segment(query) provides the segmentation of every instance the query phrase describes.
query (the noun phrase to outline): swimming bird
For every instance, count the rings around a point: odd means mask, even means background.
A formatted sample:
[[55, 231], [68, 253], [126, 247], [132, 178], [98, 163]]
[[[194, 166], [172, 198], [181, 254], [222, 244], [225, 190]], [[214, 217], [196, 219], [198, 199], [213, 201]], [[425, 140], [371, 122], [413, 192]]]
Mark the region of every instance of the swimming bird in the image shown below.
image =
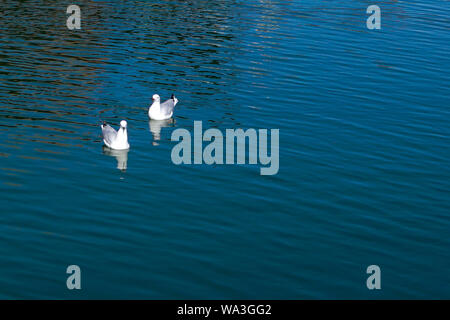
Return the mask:
[[161, 104], [160, 101], [160, 97], [158, 94], [154, 94], [152, 98], [153, 102], [149, 109], [148, 114], [150, 119], [157, 120], [163, 120], [171, 118], [173, 114], [173, 110], [175, 106], [178, 102], [178, 99], [172, 94], [171, 98]]
[[117, 131], [105, 122], [101, 125], [103, 137], [103, 141], [106, 146], [112, 149], [117, 150], [124, 150], [129, 149], [128, 137], [127, 132], [127, 123], [124, 119], [120, 123], [120, 127], [118, 131]]

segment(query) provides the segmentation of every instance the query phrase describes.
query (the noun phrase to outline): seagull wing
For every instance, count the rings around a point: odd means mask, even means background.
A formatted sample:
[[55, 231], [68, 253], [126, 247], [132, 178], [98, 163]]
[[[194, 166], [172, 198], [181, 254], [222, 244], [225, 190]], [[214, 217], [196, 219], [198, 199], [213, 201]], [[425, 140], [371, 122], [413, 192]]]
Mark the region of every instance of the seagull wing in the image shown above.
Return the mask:
[[115, 140], [117, 136], [117, 131], [108, 124], [106, 124], [101, 126], [102, 130], [103, 137], [105, 141], [108, 145], [111, 145]]
[[160, 111], [164, 116], [168, 116], [171, 115], [175, 106], [175, 100], [173, 99], [169, 99], [167, 100], [161, 104], [160, 105]]

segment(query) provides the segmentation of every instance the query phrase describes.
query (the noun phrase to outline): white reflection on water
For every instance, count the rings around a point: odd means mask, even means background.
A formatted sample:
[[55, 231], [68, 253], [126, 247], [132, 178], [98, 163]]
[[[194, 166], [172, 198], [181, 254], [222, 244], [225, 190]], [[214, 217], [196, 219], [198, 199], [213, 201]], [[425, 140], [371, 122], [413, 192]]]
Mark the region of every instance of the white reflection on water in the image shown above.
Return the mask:
[[109, 148], [105, 146], [103, 146], [103, 153], [107, 155], [115, 157], [117, 161], [117, 169], [121, 170], [121, 171], [125, 172], [127, 168], [128, 155], [129, 149], [125, 150], [114, 150]]
[[175, 120], [172, 118], [164, 120], [150, 120], [149, 123], [149, 129], [153, 136], [153, 143], [151, 143], [155, 146], [159, 145], [160, 144], [156, 141], [160, 141], [161, 137], [161, 129], [164, 127], [169, 127], [174, 126]]

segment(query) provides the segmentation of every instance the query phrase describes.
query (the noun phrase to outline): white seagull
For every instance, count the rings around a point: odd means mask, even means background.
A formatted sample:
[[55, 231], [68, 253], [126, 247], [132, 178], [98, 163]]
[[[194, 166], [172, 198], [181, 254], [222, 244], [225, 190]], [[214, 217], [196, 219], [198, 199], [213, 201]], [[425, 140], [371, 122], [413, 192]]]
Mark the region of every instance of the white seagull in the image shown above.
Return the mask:
[[105, 122], [101, 125], [103, 137], [103, 141], [106, 146], [112, 149], [117, 150], [125, 150], [131, 148], [128, 142], [127, 127], [127, 123], [124, 119], [120, 123], [120, 129], [117, 131]]
[[157, 120], [165, 120], [171, 118], [173, 114], [173, 110], [175, 106], [178, 102], [178, 99], [172, 94], [171, 98], [161, 104], [160, 101], [160, 97], [158, 94], [154, 94], [152, 98], [153, 102], [149, 109], [148, 114], [150, 119]]

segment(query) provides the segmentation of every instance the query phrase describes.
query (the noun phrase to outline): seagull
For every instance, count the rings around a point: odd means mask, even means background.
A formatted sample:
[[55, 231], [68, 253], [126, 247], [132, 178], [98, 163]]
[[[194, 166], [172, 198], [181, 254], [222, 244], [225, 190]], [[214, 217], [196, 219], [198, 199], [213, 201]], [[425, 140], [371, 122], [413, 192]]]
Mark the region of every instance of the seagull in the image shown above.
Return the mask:
[[171, 118], [173, 114], [173, 110], [175, 106], [178, 102], [178, 99], [172, 94], [171, 98], [163, 103], [161, 105], [160, 101], [160, 97], [158, 94], [154, 94], [152, 98], [153, 102], [149, 109], [148, 114], [150, 119], [157, 120], [165, 120]]
[[129, 147], [127, 132], [127, 123], [124, 119], [120, 123], [120, 129], [117, 131], [105, 122], [101, 125], [103, 137], [103, 141], [106, 146], [112, 149], [117, 150], [124, 150], [129, 149], [130, 145]]

